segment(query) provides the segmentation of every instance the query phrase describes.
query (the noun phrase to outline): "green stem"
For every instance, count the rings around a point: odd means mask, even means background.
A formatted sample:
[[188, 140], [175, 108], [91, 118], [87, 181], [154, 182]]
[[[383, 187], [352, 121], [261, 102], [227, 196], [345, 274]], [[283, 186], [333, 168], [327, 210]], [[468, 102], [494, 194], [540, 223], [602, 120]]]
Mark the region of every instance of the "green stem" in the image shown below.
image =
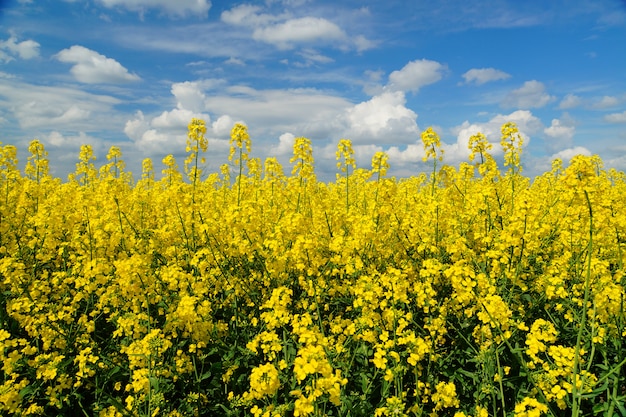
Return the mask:
[[591, 267], [593, 244], [593, 210], [587, 190], [583, 189], [589, 213], [589, 240], [587, 254], [587, 266], [586, 271], [584, 293], [582, 310], [576, 342], [573, 368], [572, 379], [572, 417], [577, 417], [580, 412], [580, 404], [582, 396], [578, 389], [577, 382], [577, 377], [579, 373], [581, 344], [582, 342], [582, 334], [586, 324], [587, 316], [587, 306], [589, 298], [590, 287]]
[[242, 177], [243, 163], [242, 152], [243, 154], [242, 148], [239, 148], [239, 165], [238, 186], [238, 207], [240, 206], [241, 198], [241, 183]]

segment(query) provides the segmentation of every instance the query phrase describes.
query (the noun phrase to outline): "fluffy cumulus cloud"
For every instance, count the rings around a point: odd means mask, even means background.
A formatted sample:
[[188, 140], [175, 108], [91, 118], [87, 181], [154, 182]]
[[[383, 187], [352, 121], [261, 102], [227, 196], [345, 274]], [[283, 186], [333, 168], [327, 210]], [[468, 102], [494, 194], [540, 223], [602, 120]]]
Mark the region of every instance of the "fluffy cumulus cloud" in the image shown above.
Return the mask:
[[[444, 163], [454, 165], [467, 160], [470, 152], [468, 146], [470, 137], [480, 132], [485, 135], [493, 147], [490, 152], [495, 158], [503, 154], [500, 144], [501, 128], [504, 123], [515, 122], [524, 140], [524, 147], [528, 144], [531, 136], [541, 132], [542, 122], [528, 110], [518, 110], [509, 114], [499, 114], [493, 117], [489, 121], [480, 123], [472, 123], [466, 121], [451, 130], [456, 137], [456, 142], [446, 142], [445, 136], [440, 129], [434, 129], [441, 135], [441, 146], [444, 151]], [[424, 156], [424, 148], [419, 138], [403, 149], [398, 146], [391, 146], [386, 151], [389, 155], [390, 163], [398, 175], [412, 175], [426, 167], [421, 163]]]
[[492, 145], [491, 154], [495, 156], [502, 154], [502, 150], [500, 144], [502, 125], [508, 122], [512, 122], [516, 124], [524, 140], [524, 146], [528, 146], [531, 136], [540, 132], [543, 126], [540, 120], [528, 110], [519, 110], [505, 115], [499, 114], [491, 118], [489, 121], [481, 123], [472, 123], [466, 121], [451, 130], [456, 134], [457, 142], [450, 144], [446, 144], [443, 146], [446, 153], [446, 163], [457, 163], [461, 161], [466, 161], [470, 152], [468, 146], [470, 137], [478, 133], [484, 134]]
[[335, 134], [335, 127], [333, 123], [338, 114], [342, 114], [351, 104], [347, 99], [315, 89], [255, 89], [250, 87], [234, 85], [226, 87], [207, 95], [205, 102], [205, 110], [212, 114], [227, 114], [235, 119], [244, 120], [251, 126], [255, 126], [259, 129], [258, 133], [275, 135], [286, 132], [293, 132], [299, 135], [317, 137], [327, 137]]
[[100, 142], [98, 138], [87, 135], [85, 132], [80, 132], [75, 135], [65, 135], [58, 131], [55, 130], [42, 137], [43, 143], [48, 143], [54, 147], [68, 149], [68, 148], [77, 149], [86, 144], [94, 145]]
[[225, 11], [221, 15], [222, 22], [252, 30], [252, 38], [257, 41], [273, 45], [280, 49], [291, 49], [301, 45], [312, 45], [329, 44], [344, 49], [351, 48], [361, 51], [374, 47], [375, 43], [360, 35], [350, 36], [340, 27], [335, 23], [323, 17], [308, 16], [294, 17], [287, 13], [276, 14], [266, 13], [261, 6], [242, 4]]
[[462, 76], [467, 84], [472, 84], [481, 85], [489, 82], [507, 79], [511, 77], [511, 75], [503, 71], [492, 68], [481, 68], [479, 69], [471, 69], [462, 75]]
[[158, 9], [165, 10], [168, 14], [177, 16], [194, 15], [206, 16], [211, 6], [211, 1], [207, 0], [120, 0], [98, 0], [105, 6], [110, 8], [115, 7], [122, 7], [132, 11], [143, 12], [147, 9]]
[[293, 152], [293, 145], [295, 141], [295, 135], [289, 132], [286, 132], [279, 136], [278, 144], [271, 147], [270, 151], [270, 155], [275, 156], [280, 156], [291, 155]]
[[161, 155], [179, 152], [184, 149], [187, 137], [187, 126], [192, 118], [198, 118], [202, 119], [210, 126], [210, 117], [208, 114], [196, 113], [190, 110], [177, 108], [170, 111], [164, 111], [158, 116], [151, 118], [146, 118], [142, 111], [138, 111], [133, 119], [127, 121], [124, 130], [125, 134], [133, 141], [138, 148], [150, 155]]
[[534, 80], [524, 82], [523, 86], [510, 92], [504, 99], [501, 104], [504, 108], [521, 108], [525, 109], [532, 108], [539, 108], [543, 107], [555, 99], [546, 92], [544, 84], [535, 80]]
[[545, 135], [553, 139], [560, 144], [566, 143], [570, 143], [575, 133], [575, 127], [571, 121], [565, 120], [553, 119], [551, 122], [551, 126], [545, 128], [544, 131]]
[[[161, 155], [179, 152], [184, 148], [186, 129], [189, 120], [195, 116], [206, 121], [212, 157], [223, 148], [227, 151], [230, 132], [235, 122], [242, 121], [250, 126], [250, 133], [256, 140], [252, 142], [260, 157], [275, 156], [284, 159], [291, 155], [294, 136], [307, 136], [317, 143], [333, 143], [316, 148], [323, 154], [319, 162], [322, 169], [325, 152], [334, 162], [334, 148], [339, 138], [344, 137], [352, 140], [361, 160], [367, 162], [371, 158], [373, 150], [383, 150], [378, 144], [391, 143], [416, 143], [419, 137], [416, 112], [406, 107], [405, 92], [386, 89], [370, 99], [359, 103], [352, 103], [343, 98], [314, 89], [293, 89], [289, 90], [257, 89], [248, 86], [230, 85], [219, 80], [210, 79], [175, 83], [170, 89], [177, 107], [151, 116], [138, 111], [126, 124], [124, 131], [137, 147], [150, 155]], [[210, 115], [216, 116], [212, 122]]]
[[112, 84], [126, 83], [140, 80], [139, 76], [129, 73], [128, 70], [115, 60], [107, 57], [87, 48], [77, 45], [75, 45], [67, 49], [60, 51], [55, 57], [60, 61], [66, 63], [74, 64], [70, 70], [73, 76], [80, 82], [88, 84], [97, 84], [101, 83]]
[[204, 111], [206, 96], [203, 91], [207, 86], [212, 83], [208, 80], [204, 81], [187, 81], [173, 84], [171, 88], [171, 93], [176, 99], [178, 108], [182, 108], [198, 112]]
[[578, 146], [576, 147], [570, 148], [562, 150], [554, 154], [550, 158], [550, 160], [561, 159], [565, 165], [569, 164], [569, 163], [574, 156], [580, 155], [591, 156], [593, 152], [584, 147]]
[[223, 11], [221, 15], [221, 20], [226, 23], [233, 25], [239, 26], [258, 27], [271, 24], [282, 19], [284, 17], [282, 16], [271, 15], [266, 13], [262, 13], [262, 7], [248, 4], [244, 4], [233, 7], [232, 9]]
[[26, 60], [35, 58], [39, 56], [39, 52], [40, 44], [32, 40], [27, 40], [19, 42], [16, 36], [12, 35], [6, 41], [0, 41], [0, 61], [8, 62], [18, 57]]
[[284, 22], [269, 26], [258, 28], [253, 32], [253, 39], [276, 45], [278, 47], [284, 49], [290, 48], [297, 44], [325, 41], [342, 41], [347, 38], [346, 34], [335, 24], [327, 19], [315, 17], [304, 17], [291, 19]]
[[567, 94], [561, 101], [559, 104], [559, 108], [562, 109], [569, 109], [577, 107], [581, 105], [582, 104], [582, 100], [580, 97], [573, 94]]
[[405, 143], [414, 141], [419, 134], [419, 130], [416, 120], [418, 115], [407, 107], [404, 93], [400, 91], [387, 91], [347, 109], [343, 118], [346, 125], [345, 136], [350, 138], [356, 143], [377, 143], [384, 142]]
[[394, 71], [390, 74], [389, 79], [388, 88], [394, 91], [407, 91], [416, 92], [423, 87], [435, 83], [441, 79], [446, 68], [446, 66], [438, 62], [425, 59], [412, 61], [405, 65], [402, 69]]
[[604, 120], [611, 123], [626, 123], [626, 111], [619, 113], [614, 113], [604, 116]]

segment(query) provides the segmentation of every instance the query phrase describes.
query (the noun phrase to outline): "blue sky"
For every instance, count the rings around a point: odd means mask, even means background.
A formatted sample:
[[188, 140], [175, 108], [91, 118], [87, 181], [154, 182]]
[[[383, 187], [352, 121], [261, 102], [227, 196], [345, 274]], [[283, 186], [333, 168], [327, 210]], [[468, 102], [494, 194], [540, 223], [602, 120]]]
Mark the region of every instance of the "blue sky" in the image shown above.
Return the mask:
[[494, 143], [494, 154], [500, 154], [500, 125], [509, 121], [517, 123], [526, 140], [523, 159], [526, 175], [535, 176], [549, 168], [551, 160], [559, 156], [566, 162], [575, 154], [599, 154], [607, 166], [626, 171], [626, 0], [501, 0], [385, 1], [278, 0], [230, 2], [215, 0], [0, 0], [0, 141], [18, 146], [20, 159], [25, 162], [27, 144], [37, 137], [49, 152], [52, 173], [64, 179], [74, 169], [81, 143], [93, 145], [98, 165], [106, 163], [106, 153], [112, 144], [121, 147], [128, 168], [139, 178], [142, 158], [151, 157], [160, 172], [162, 157], [173, 153], [183, 166], [187, 126], [192, 117], [204, 118], [208, 127], [207, 170], [216, 172], [227, 160], [230, 130], [235, 122], [246, 123], [252, 138], [252, 157], [278, 157], [288, 175], [294, 137], [307, 136], [312, 142], [318, 178], [334, 180], [336, 146], [340, 138], [352, 139], [358, 166], [368, 168], [374, 151], [385, 151], [390, 155], [391, 175], [410, 176], [428, 169], [422, 162], [421, 131], [432, 125], [441, 137], [447, 163], [455, 165], [468, 158], [467, 141], [472, 134], [481, 131]]

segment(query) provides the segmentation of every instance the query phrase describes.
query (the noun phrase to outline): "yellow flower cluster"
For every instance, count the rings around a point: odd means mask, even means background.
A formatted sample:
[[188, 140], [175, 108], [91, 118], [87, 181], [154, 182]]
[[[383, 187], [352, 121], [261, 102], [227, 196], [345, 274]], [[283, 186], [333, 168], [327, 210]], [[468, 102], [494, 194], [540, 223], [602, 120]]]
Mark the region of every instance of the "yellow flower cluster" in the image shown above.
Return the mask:
[[469, 139], [470, 163], [447, 167], [437, 133], [429, 128], [422, 136], [426, 158], [433, 161], [433, 171], [400, 179], [387, 177], [390, 157], [381, 151], [373, 155], [370, 169], [358, 168], [350, 140], [342, 139], [337, 147], [338, 173], [336, 182], [322, 183], [316, 179], [311, 140], [296, 137], [290, 169], [284, 169], [276, 158], [254, 159], [247, 127], [238, 123], [231, 132], [231, 156], [217, 173], [203, 172], [203, 154], [209, 149], [203, 120], [190, 122], [183, 176], [173, 155], [165, 156], [162, 176], [156, 179], [151, 159], [144, 160], [139, 181], [126, 169], [120, 148], [112, 147], [99, 170], [92, 147], [81, 147], [76, 170], [66, 182], [50, 176], [44, 144], [33, 140], [22, 176], [15, 146], [0, 144], [0, 415], [200, 416], [207, 415], [256, 416], [515, 416], [616, 414], [623, 403], [626, 362], [626, 273], [626, 174], [604, 169], [598, 157], [575, 157], [568, 166], [555, 160], [551, 170], [533, 179], [521, 175], [522, 137], [513, 123], [502, 127], [503, 159], [489, 155], [493, 145], [484, 134]]

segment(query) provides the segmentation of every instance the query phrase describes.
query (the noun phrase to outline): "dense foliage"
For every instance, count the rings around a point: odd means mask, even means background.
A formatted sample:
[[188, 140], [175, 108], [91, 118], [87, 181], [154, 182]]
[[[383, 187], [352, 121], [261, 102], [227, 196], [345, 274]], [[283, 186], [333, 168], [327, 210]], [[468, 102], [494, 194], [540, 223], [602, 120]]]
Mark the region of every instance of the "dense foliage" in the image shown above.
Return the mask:
[[555, 160], [552, 170], [530, 181], [519, 164], [523, 140], [513, 123], [502, 126], [503, 168], [489, 155], [490, 144], [481, 133], [470, 138], [471, 160], [456, 168], [443, 165], [438, 135], [430, 128], [421, 135], [433, 172], [405, 179], [387, 178], [387, 154], [376, 153], [370, 170], [356, 168], [350, 140], [340, 140], [337, 151], [338, 173], [335, 183], [317, 181], [311, 144], [306, 138], [296, 138], [290, 176], [273, 157], [262, 162], [250, 156], [250, 139], [244, 125], [233, 127], [229, 161], [218, 174], [202, 172], [203, 155], [207, 150], [204, 122], [194, 119], [189, 126], [188, 155], [181, 173], [173, 156], [166, 157], [162, 179], [155, 180], [151, 160], [144, 160], [142, 178], [133, 182], [116, 147], [111, 148], [105, 165], [96, 170], [92, 148], [83, 145], [75, 172], [66, 183], [48, 175], [47, 153], [39, 141], [32, 141], [24, 175], [18, 169], [15, 146], [0, 146], [0, 411], [1, 415], [200, 416], [484, 416], [625, 415], [626, 384], [624, 244], [626, 240], [626, 178], [623, 173], [604, 170], [598, 157], [575, 157], [567, 168]]

